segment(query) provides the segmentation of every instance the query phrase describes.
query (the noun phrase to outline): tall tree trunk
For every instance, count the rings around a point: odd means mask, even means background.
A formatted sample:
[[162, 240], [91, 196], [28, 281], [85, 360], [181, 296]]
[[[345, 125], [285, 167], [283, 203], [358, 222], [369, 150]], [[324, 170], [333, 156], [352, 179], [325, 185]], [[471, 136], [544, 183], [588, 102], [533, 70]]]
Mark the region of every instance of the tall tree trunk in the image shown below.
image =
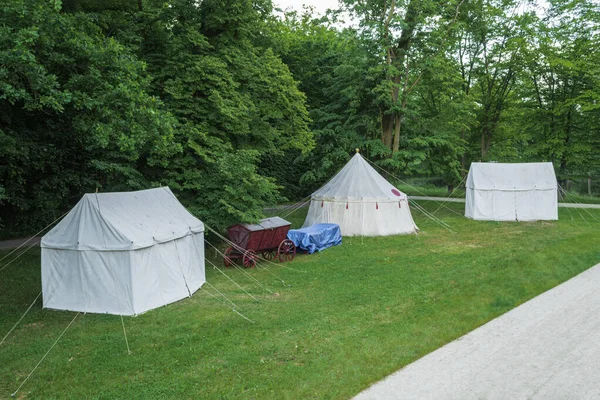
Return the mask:
[[[392, 88], [390, 92], [392, 107], [396, 107], [400, 101], [404, 101], [403, 94], [405, 93], [400, 94], [400, 85], [402, 82], [405, 63], [407, 54], [410, 48], [417, 22], [419, 0], [410, 0], [406, 9], [406, 13], [404, 19], [405, 24], [397, 41], [389, 46], [387, 50], [387, 63], [389, 67], [394, 66], [398, 72], [388, 77], [392, 84]], [[399, 151], [399, 137], [401, 128], [401, 124], [403, 115], [397, 111], [390, 114], [382, 114], [382, 138], [383, 144], [393, 152]], [[389, 38], [389, 23], [396, 11], [395, 6], [395, 0], [393, 0], [390, 7], [384, 27], [384, 39]]]
[[399, 149], [399, 145], [401, 129], [401, 125], [403, 117], [403, 111], [399, 111], [395, 113], [395, 120], [393, 144], [392, 150], [392, 154], [398, 151]]
[[481, 155], [482, 159], [484, 159], [486, 155], [486, 147], [487, 149], [486, 142], [486, 137], [487, 133], [486, 132], [486, 128], [484, 127], [481, 134]]
[[394, 130], [394, 114], [385, 114], [381, 116], [383, 120], [382, 123], [382, 141], [386, 148], [391, 149]]
[[400, 137], [402, 124], [404, 117], [404, 110], [406, 106], [407, 99], [406, 98], [406, 81], [407, 77], [405, 77], [405, 84], [403, 90], [402, 97], [401, 110], [396, 113], [394, 138], [392, 152], [393, 153], [397, 152], [399, 149]]

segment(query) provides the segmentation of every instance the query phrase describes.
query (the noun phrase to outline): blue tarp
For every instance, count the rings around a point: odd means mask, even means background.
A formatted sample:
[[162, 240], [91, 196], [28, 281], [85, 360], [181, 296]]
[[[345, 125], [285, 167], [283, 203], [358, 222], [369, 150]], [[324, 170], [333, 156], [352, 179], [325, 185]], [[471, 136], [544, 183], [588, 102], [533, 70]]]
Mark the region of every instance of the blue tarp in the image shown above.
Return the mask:
[[315, 224], [309, 227], [300, 229], [289, 230], [287, 237], [294, 242], [296, 246], [310, 254], [314, 253], [316, 251], [321, 251], [332, 246], [339, 245], [342, 241], [342, 237], [339, 225], [328, 223], [322, 223], [318, 224]]

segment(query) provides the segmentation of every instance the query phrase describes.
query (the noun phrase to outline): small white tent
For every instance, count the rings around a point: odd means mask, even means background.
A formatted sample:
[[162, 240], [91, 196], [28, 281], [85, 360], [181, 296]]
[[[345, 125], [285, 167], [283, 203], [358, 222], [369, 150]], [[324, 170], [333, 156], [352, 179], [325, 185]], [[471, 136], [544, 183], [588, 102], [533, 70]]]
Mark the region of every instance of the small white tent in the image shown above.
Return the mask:
[[135, 315], [189, 296], [205, 283], [204, 258], [204, 225], [181, 205], [168, 187], [133, 192], [85, 194], [67, 216], [42, 238], [42, 287], [44, 308], [121, 315]]
[[418, 229], [413, 220], [410, 210], [407, 196], [394, 187], [383, 177], [357, 152], [351, 160], [329, 182], [312, 194], [310, 206], [304, 225], [306, 227], [318, 223], [335, 223], [339, 225], [343, 236], [379, 236], [414, 233]]
[[472, 163], [469, 172], [466, 185], [466, 197], [465, 216], [477, 220], [510, 221], [558, 220], [557, 183], [552, 163]]

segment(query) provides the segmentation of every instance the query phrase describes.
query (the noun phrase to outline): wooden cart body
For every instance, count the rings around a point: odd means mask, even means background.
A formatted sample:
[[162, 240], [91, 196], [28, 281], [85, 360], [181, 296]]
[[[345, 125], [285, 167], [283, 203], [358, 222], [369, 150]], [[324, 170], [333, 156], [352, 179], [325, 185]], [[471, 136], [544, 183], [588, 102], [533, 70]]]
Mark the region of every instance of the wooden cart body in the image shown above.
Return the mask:
[[257, 224], [246, 224], [246, 223], [234, 225], [227, 229], [232, 246], [225, 251], [224, 261], [226, 266], [230, 266], [236, 259], [242, 259], [244, 267], [254, 267], [260, 253], [264, 259], [270, 260], [277, 258], [282, 262], [291, 261], [295, 257], [296, 249], [294, 244], [291, 240], [287, 239], [287, 234], [290, 228], [291, 223], [279, 217], [273, 217], [260, 220]]

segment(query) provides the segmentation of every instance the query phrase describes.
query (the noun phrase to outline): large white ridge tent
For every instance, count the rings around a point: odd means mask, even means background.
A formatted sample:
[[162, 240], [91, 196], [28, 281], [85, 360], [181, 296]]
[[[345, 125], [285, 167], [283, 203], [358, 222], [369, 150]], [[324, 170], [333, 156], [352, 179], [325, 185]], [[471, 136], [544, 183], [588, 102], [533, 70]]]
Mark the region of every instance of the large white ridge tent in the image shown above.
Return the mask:
[[557, 220], [558, 216], [557, 181], [552, 163], [475, 163], [471, 164], [466, 185], [466, 195], [465, 216], [477, 220], [512, 221]]
[[329, 182], [312, 194], [310, 206], [304, 225], [306, 227], [318, 223], [335, 223], [339, 225], [343, 236], [380, 236], [415, 233], [418, 229], [413, 220], [410, 210], [407, 196], [394, 187], [382, 176], [357, 152], [353, 157]]
[[131, 192], [85, 194], [67, 216], [42, 238], [42, 287], [44, 308], [121, 315], [135, 315], [190, 296], [205, 283], [204, 248], [204, 225], [181, 205], [168, 187]]

